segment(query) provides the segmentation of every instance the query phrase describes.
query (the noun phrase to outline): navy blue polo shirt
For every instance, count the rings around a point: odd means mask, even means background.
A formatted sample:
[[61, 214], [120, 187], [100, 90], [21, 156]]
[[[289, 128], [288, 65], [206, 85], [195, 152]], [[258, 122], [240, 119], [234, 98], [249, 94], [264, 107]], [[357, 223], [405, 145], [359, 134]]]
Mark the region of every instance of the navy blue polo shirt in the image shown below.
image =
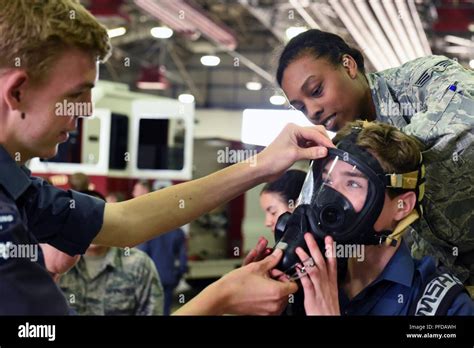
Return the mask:
[[[436, 273], [436, 267], [433, 257], [427, 256], [420, 260], [413, 259], [407, 246], [403, 241], [398, 249], [378, 278], [374, 281], [351, 300], [350, 301], [343, 289], [339, 289], [339, 300], [342, 315], [377, 315], [402, 316], [408, 314], [411, 304], [417, 300], [417, 295], [424, 290], [423, 286], [430, 277]], [[463, 292], [454, 300], [446, 315], [474, 315], [474, 303], [466, 292]]]
[[66, 191], [56, 188], [40, 178], [32, 177], [30, 171], [24, 166], [20, 167], [0, 144], [0, 315], [67, 315], [69, 311], [65, 298], [46, 270], [42, 251], [38, 243], [48, 243], [60, 250], [72, 255], [83, 254], [102, 227], [105, 204], [102, 200], [70, 190]]

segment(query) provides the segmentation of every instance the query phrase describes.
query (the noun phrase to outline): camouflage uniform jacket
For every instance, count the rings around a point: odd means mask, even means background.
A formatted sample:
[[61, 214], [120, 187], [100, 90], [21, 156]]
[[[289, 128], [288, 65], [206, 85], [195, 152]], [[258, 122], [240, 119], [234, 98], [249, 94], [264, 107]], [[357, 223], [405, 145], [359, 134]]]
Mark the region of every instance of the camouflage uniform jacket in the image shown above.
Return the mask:
[[394, 125], [407, 134], [417, 137], [425, 146], [423, 153], [426, 167], [426, 185], [424, 205], [424, 218], [414, 224], [412, 255], [417, 258], [427, 255], [435, 256], [436, 261], [440, 261], [462, 280], [474, 284], [474, 186], [474, 135], [473, 131], [474, 119], [474, 72], [466, 69], [456, 62], [444, 56], [427, 56], [408, 62], [399, 67], [366, 75], [368, 80], [376, 110], [378, 121]]
[[142, 251], [135, 249], [127, 249], [111, 248], [105, 256], [93, 278], [90, 277], [83, 258], [67, 273], [61, 277], [59, 284], [70, 306], [80, 315], [162, 315], [164, 303], [163, 290], [153, 261]]

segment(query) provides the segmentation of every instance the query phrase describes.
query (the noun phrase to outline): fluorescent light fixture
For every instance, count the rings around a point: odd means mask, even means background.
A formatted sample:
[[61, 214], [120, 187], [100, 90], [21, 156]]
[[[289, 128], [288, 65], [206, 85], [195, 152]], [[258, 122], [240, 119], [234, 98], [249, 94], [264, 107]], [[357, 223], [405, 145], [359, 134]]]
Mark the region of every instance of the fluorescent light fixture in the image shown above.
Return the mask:
[[447, 35], [444, 40], [450, 43], [462, 46], [470, 47], [474, 47], [474, 43], [470, 40], [460, 37], [451, 35]]
[[311, 28], [316, 29], [321, 29], [320, 27], [306, 10], [305, 7], [306, 7], [310, 4], [307, 0], [303, 5], [303, 2], [298, 0], [289, 0], [289, 3], [296, 9], [298, 13], [308, 24]]
[[418, 37], [420, 38], [423, 49], [425, 54], [427, 55], [431, 55], [432, 51], [429, 43], [418, 12], [416, 8], [416, 6], [413, 0], [408, 0], [408, 4], [412, 17], [413, 20], [418, 33]]
[[381, 47], [382, 50], [385, 54], [389, 62], [391, 67], [395, 67], [400, 65], [400, 61], [397, 55], [388, 41], [381, 28], [365, 0], [356, 0], [355, 4], [360, 13], [361, 17], [363, 18], [369, 29], [374, 35], [377, 42]]
[[246, 83], [246, 87], [248, 90], [255, 91], [261, 90], [262, 86], [262, 84], [260, 82], [256, 81], [251, 81]]
[[107, 31], [109, 38], [112, 38], [124, 35], [126, 32], [127, 31], [125, 27], [118, 27], [116, 28], [107, 30]]
[[413, 13], [414, 12], [410, 12], [406, 3], [406, 0], [394, 0], [400, 17], [406, 29], [408, 35], [411, 41], [410, 41], [414, 49], [415, 53], [417, 57], [423, 57], [425, 54], [423, 46], [414, 23], [411, 18]]
[[468, 55], [472, 52], [472, 48], [470, 48], [463, 46], [449, 46], [445, 48], [445, 52], [448, 53], [456, 55]]
[[470, 59], [469, 65], [471, 69], [474, 69], [474, 59], [472, 59], [471, 61]]
[[[260, 109], [245, 109], [243, 113], [241, 139], [243, 143], [265, 146], [269, 145], [278, 135], [288, 123], [293, 123], [302, 126], [314, 126], [300, 111], [294, 110], [282, 110]], [[332, 132], [328, 132], [330, 139], [336, 134]]]
[[139, 89], [148, 90], [163, 90], [167, 88], [166, 84], [162, 82], [153, 82], [143, 81], [139, 81], [137, 82], [137, 86]]
[[219, 65], [220, 61], [220, 58], [216, 56], [212, 55], [204, 55], [206, 56], [202, 56], [200, 60], [203, 65], [206, 66], [215, 66]]
[[269, 98], [270, 103], [274, 105], [284, 105], [286, 102], [286, 98], [284, 96], [278, 95], [274, 95]]
[[363, 52], [369, 59], [374, 66], [376, 70], [382, 70], [386, 67], [380, 60], [378, 55], [373, 52], [372, 46], [368, 45], [363, 35], [359, 31], [352, 21], [352, 20], [348, 15], [345, 10], [341, 5], [338, 0], [329, 0], [329, 3], [332, 7], [334, 11], [346, 27], [347, 29]]
[[383, 29], [387, 37], [390, 38], [391, 43], [394, 49], [402, 64], [410, 60], [398, 37], [389, 20], [379, 1], [380, 0], [369, 0], [370, 5]]
[[150, 30], [151, 35], [156, 38], [162, 39], [166, 39], [170, 38], [173, 34], [173, 30], [167, 27], [155, 27]]
[[354, 6], [350, 1], [342, 1], [341, 3], [345, 8], [346, 12], [352, 20], [352, 22], [365, 40], [366, 44], [370, 46], [375, 54], [379, 57], [381, 64], [383, 64], [383, 68], [386, 69], [396, 66], [396, 64], [391, 64], [389, 59], [390, 54], [387, 50], [381, 49], [377, 41], [369, 30], [366, 24], [367, 18], [362, 19], [357, 10]]
[[178, 99], [181, 103], [185, 103], [190, 104], [194, 102], [195, 100], [194, 96], [190, 94], [183, 94], [179, 95]]
[[308, 30], [306, 27], [296, 27], [292, 26], [292, 27], [287, 28], [285, 33], [288, 40], [290, 40], [300, 34]]
[[397, 33], [397, 35], [405, 49], [406, 54], [407, 53], [411, 60], [418, 57], [411, 43], [404, 26], [399, 17], [399, 14], [392, 0], [385, 0], [381, 2], [387, 13], [394, 28]]

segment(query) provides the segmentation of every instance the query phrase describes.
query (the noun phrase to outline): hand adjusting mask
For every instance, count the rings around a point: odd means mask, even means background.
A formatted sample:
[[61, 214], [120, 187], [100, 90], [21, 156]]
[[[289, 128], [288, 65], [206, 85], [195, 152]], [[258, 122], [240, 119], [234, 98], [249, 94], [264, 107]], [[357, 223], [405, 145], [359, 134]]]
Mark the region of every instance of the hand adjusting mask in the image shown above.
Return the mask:
[[[324, 237], [330, 235], [337, 244], [366, 245], [377, 245], [383, 243], [395, 246], [406, 228], [422, 214], [420, 203], [424, 193], [424, 168], [421, 162], [417, 171], [403, 174], [391, 174], [385, 173], [376, 158], [363, 148], [356, 145], [356, 140], [362, 128], [353, 126], [352, 132], [337, 143], [337, 148], [328, 148], [328, 155], [324, 159], [312, 162], [295, 209], [293, 213], [284, 213], [278, 219], [275, 230], [276, 248], [282, 249], [284, 254], [277, 268], [287, 274], [294, 273], [294, 269], [299, 263], [299, 259], [295, 252], [296, 247], [301, 247], [309, 254], [304, 238], [304, 233], [312, 232], [324, 256]], [[374, 225], [384, 206], [386, 188], [414, 189], [418, 197], [417, 209], [403, 219], [393, 231], [374, 231]]]

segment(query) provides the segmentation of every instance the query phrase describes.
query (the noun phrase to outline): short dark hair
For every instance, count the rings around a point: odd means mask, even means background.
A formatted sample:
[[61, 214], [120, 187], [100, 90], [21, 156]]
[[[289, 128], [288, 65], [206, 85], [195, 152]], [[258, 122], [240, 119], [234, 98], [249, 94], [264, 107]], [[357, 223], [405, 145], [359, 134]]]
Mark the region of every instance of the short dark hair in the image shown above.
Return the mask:
[[266, 183], [261, 192], [261, 194], [267, 192], [272, 193], [276, 193], [280, 195], [286, 204], [289, 204], [290, 201], [296, 202], [297, 199], [301, 191], [306, 175], [305, 171], [297, 170], [289, 170], [276, 180], [270, 183]]
[[149, 180], [145, 179], [142, 179], [138, 180], [135, 184], [135, 185], [138, 184], [142, 186], [148, 190], [150, 192], [152, 192], [152, 188], [150, 183]]
[[344, 54], [350, 55], [356, 62], [359, 70], [365, 74], [364, 59], [362, 54], [358, 49], [350, 47], [341, 37], [335, 34], [315, 29], [311, 29], [298, 35], [290, 40], [281, 54], [279, 59], [276, 77], [278, 83], [281, 87], [283, 74], [288, 65], [296, 59], [306, 54], [312, 55], [316, 58], [325, 58], [334, 65], [341, 63]]

